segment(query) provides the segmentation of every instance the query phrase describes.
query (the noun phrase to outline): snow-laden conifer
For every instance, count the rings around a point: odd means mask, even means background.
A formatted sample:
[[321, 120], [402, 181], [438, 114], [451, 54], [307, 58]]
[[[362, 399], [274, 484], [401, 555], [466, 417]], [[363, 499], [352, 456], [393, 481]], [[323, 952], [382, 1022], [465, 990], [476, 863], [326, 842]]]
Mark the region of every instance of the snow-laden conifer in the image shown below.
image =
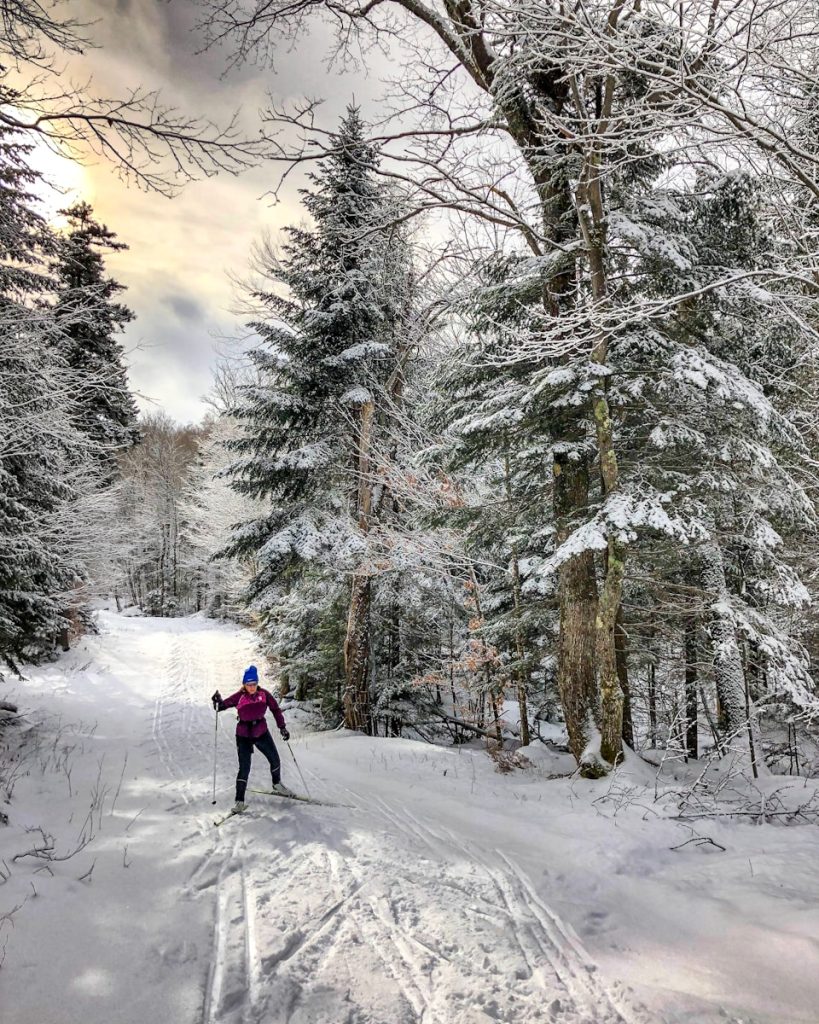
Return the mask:
[[137, 439], [135, 402], [128, 386], [122, 346], [117, 336], [133, 317], [131, 310], [115, 299], [124, 287], [106, 274], [104, 255], [127, 249], [108, 228], [95, 220], [90, 205], [80, 201], [62, 212], [67, 219], [68, 228], [58, 239], [52, 271], [56, 279], [56, 314], [61, 324], [59, 346], [60, 357], [85, 383], [76, 404], [76, 424], [93, 445], [101, 483], [110, 483], [117, 475], [117, 456]]
[[398, 227], [396, 203], [376, 177], [378, 152], [367, 142], [358, 110], [350, 108], [334, 140], [333, 147], [301, 195], [313, 225], [288, 229], [280, 251], [263, 253], [263, 267], [271, 288], [258, 294], [265, 316], [253, 325], [265, 343], [251, 354], [259, 379], [243, 388], [235, 412], [244, 425], [244, 436], [232, 444], [239, 456], [232, 468], [234, 485], [241, 493], [271, 502], [266, 516], [238, 527], [227, 550], [234, 555], [254, 558], [257, 568], [249, 590], [256, 607], [270, 617], [282, 591], [283, 580], [314, 566], [352, 574], [345, 638], [345, 719], [353, 728], [370, 729], [368, 616], [372, 569], [368, 562], [368, 534], [386, 493], [373, 457], [375, 438], [388, 414], [389, 398], [399, 386], [407, 347], [402, 333], [411, 278], [407, 246]]
[[72, 454], [79, 449], [70, 414], [77, 385], [64, 363], [55, 355], [54, 347], [60, 336], [59, 323], [43, 300], [52, 285], [45, 262], [54, 247], [54, 237], [37, 209], [34, 189], [39, 177], [29, 164], [30, 147], [11, 131], [1, 131], [0, 136], [0, 657], [9, 664], [50, 651], [65, 622], [63, 617], [79, 568], [71, 563], [58, 523], [59, 514], [74, 497], [71, 474]]

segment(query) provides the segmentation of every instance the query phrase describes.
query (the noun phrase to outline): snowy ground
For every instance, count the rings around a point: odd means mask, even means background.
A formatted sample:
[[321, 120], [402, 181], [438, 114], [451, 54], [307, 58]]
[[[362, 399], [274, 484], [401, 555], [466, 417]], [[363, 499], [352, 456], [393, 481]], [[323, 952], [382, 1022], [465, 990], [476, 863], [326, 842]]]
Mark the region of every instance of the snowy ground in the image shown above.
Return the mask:
[[[253, 795], [250, 814], [214, 829], [214, 818], [231, 805], [236, 758], [229, 713], [222, 715], [218, 740], [219, 808], [211, 807], [214, 717], [207, 698], [216, 687], [230, 693], [252, 655], [252, 635], [198, 618], [179, 620], [126, 618], [102, 612], [99, 631], [54, 665], [36, 670], [10, 694], [31, 711], [4, 735], [7, 748], [24, 741], [18, 760], [0, 766], [0, 807], [10, 819], [0, 830], [0, 1013], [4, 1024], [195, 1024], [535, 1024], [817, 1023], [819, 1019], [819, 828], [700, 822], [696, 830], [724, 846], [688, 844], [689, 830], [659, 816], [650, 772], [621, 773], [612, 785], [545, 777], [560, 766], [541, 749], [536, 768], [501, 776], [481, 751], [440, 749], [418, 742], [297, 732], [292, 743], [312, 793], [340, 806], [315, 806]], [[284, 781], [300, 789], [300, 779], [284, 753]], [[251, 786], [267, 778], [257, 756]]]

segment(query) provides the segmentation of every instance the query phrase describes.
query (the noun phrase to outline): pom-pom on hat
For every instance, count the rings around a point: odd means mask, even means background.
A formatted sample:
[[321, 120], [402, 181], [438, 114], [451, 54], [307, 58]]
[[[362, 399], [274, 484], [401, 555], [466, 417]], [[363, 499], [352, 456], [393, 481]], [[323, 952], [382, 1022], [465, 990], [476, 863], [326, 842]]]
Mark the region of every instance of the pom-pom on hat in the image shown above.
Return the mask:
[[252, 665], [245, 670], [243, 678], [243, 685], [249, 683], [258, 683], [258, 674], [256, 666]]

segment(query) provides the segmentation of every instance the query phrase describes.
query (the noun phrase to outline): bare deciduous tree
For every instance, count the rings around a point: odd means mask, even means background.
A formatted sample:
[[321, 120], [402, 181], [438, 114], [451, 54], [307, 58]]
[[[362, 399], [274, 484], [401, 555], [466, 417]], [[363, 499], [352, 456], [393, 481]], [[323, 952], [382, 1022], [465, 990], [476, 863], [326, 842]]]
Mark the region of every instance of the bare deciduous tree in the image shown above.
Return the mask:
[[222, 172], [234, 174], [254, 165], [270, 151], [265, 134], [244, 130], [237, 115], [221, 127], [204, 117], [187, 115], [163, 100], [158, 90], [138, 85], [117, 97], [99, 96], [93, 90], [91, 82], [80, 86], [69, 80], [62, 65], [68, 56], [82, 53], [93, 46], [92, 26], [66, 14], [66, 3], [43, 4], [35, 0], [1, 0], [0, 15], [0, 126], [23, 132], [31, 138], [41, 138], [54, 152], [80, 161], [94, 154], [110, 162], [123, 178], [149, 190], [170, 196], [189, 180]]

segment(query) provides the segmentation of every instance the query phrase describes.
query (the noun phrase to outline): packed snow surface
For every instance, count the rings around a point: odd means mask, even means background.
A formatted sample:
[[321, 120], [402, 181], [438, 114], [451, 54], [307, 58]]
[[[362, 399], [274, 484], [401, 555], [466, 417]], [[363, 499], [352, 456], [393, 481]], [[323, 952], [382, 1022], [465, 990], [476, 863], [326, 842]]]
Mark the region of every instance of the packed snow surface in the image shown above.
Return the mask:
[[[566, 760], [535, 743], [530, 768], [502, 775], [480, 748], [441, 748], [421, 742], [302, 730], [298, 712], [287, 713], [294, 751], [310, 793], [334, 806], [319, 806], [250, 793], [248, 814], [213, 825], [231, 806], [236, 764], [231, 715], [221, 715], [218, 734], [208, 698], [215, 688], [232, 693], [248, 663], [258, 660], [251, 633], [201, 619], [160, 620], [99, 613], [99, 631], [53, 665], [31, 671], [7, 696], [25, 706], [23, 719], [5, 728], [0, 766], [0, 807], [10, 819], [0, 830], [0, 1014], [3, 1024], [257, 1024], [652, 1024], [656, 1022], [791, 1024], [819, 1021], [819, 830], [814, 826], [781, 828], [720, 819], [681, 824], [660, 810], [652, 771], [636, 760], [607, 783], [547, 777], [567, 770]], [[281, 742], [285, 783], [302, 792], [304, 784]], [[250, 785], [261, 789], [269, 781], [264, 760], [256, 754]], [[214, 749], [217, 753], [217, 807], [211, 806]]]

